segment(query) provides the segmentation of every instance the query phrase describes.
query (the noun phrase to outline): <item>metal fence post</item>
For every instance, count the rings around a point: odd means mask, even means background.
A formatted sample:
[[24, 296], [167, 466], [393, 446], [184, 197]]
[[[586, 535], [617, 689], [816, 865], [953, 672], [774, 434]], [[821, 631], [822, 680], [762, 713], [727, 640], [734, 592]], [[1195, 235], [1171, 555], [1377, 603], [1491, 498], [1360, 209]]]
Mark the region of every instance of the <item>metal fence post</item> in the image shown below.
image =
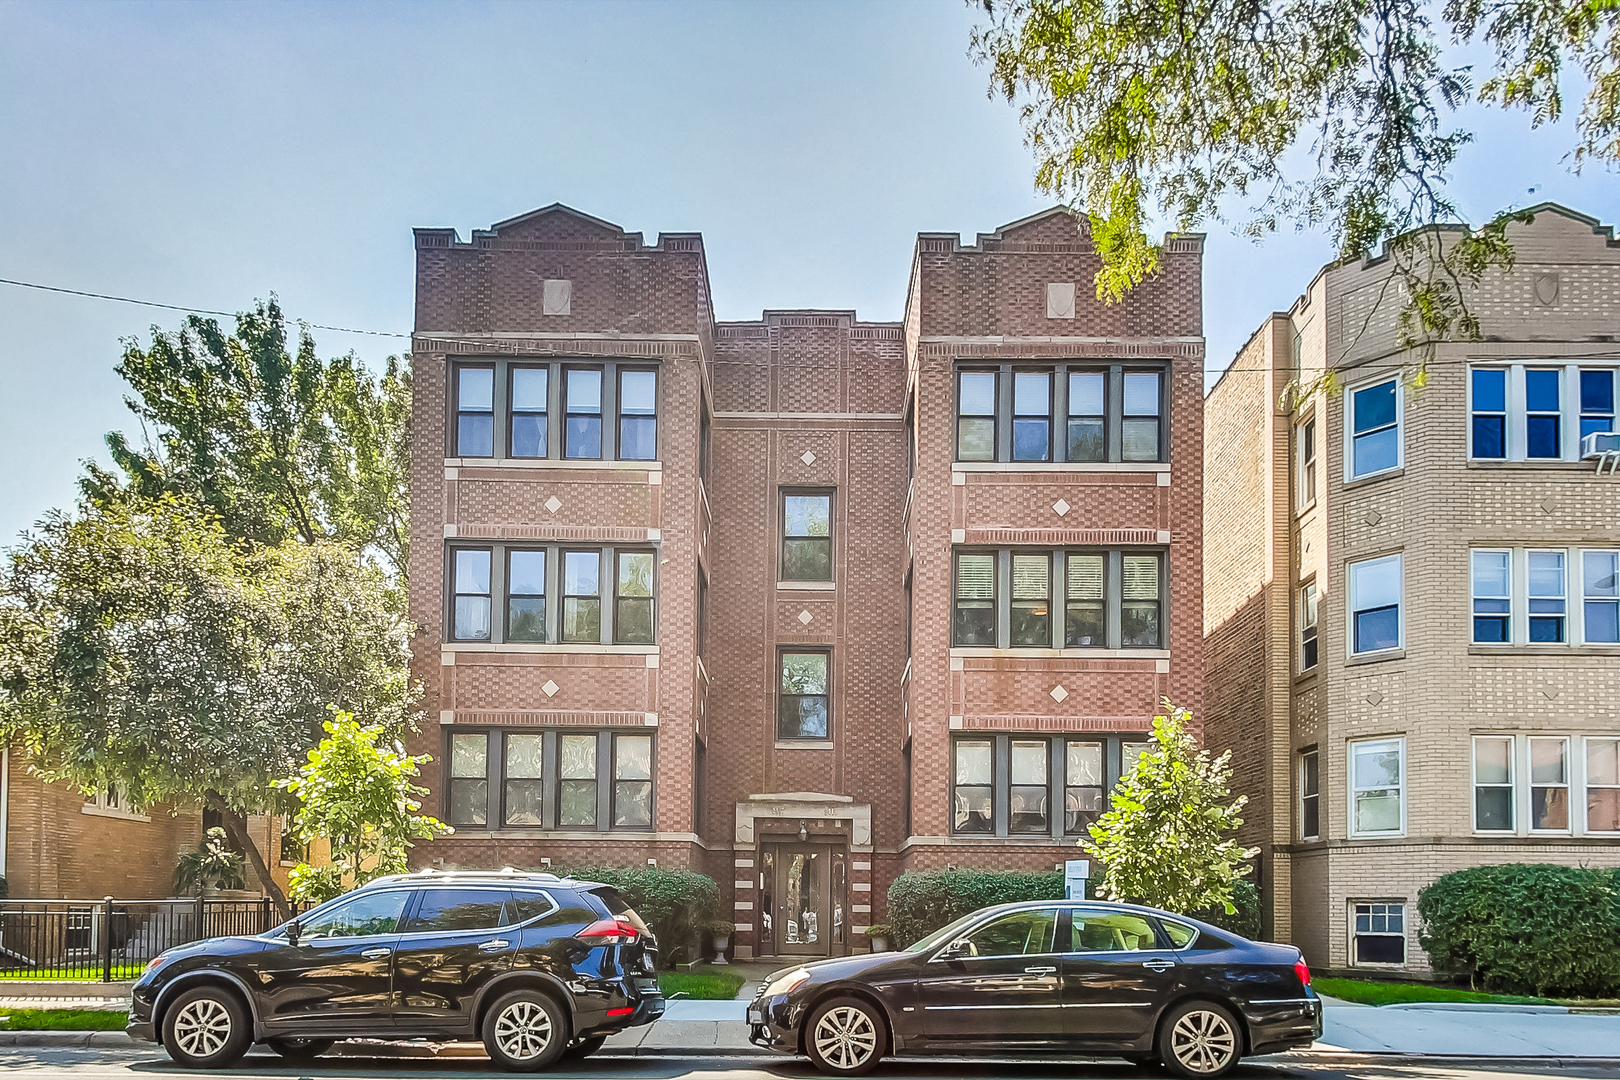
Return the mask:
[[197, 941], [204, 940], [207, 936], [204, 929], [204, 922], [206, 914], [204, 897], [200, 889], [196, 901], [196, 918], [194, 930], [195, 936], [190, 940]]
[[111, 895], [104, 897], [101, 940], [102, 982], [112, 982], [112, 928], [114, 899]]
[[272, 910], [270, 900], [268, 896], [261, 897], [259, 928], [257, 932], [262, 933], [268, 932], [272, 927]]

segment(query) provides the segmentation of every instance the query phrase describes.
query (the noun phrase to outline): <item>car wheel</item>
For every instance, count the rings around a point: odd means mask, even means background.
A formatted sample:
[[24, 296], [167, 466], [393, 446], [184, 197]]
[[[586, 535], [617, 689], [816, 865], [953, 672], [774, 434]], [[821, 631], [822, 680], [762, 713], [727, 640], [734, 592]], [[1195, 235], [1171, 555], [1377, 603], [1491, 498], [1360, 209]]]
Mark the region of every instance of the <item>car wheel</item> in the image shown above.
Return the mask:
[[326, 1039], [289, 1037], [280, 1037], [267, 1040], [266, 1045], [284, 1059], [300, 1062], [309, 1061], [326, 1052], [335, 1044], [335, 1040]]
[[841, 997], [825, 1002], [812, 1011], [807, 1021], [805, 1043], [811, 1061], [823, 1073], [838, 1076], [860, 1076], [872, 1071], [886, 1050], [886, 1025], [878, 1010], [865, 1001], [850, 997]]
[[534, 990], [520, 990], [502, 997], [486, 1012], [482, 1032], [485, 1048], [494, 1063], [510, 1071], [533, 1071], [545, 1068], [562, 1056], [569, 1044], [568, 1021], [561, 1007], [548, 995]]
[[218, 986], [205, 986], [183, 993], [166, 1012], [163, 1023], [163, 1045], [173, 1060], [182, 1067], [194, 1069], [223, 1069], [234, 1065], [246, 1052], [252, 1041], [251, 1022], [246, 1008], [235, 993]]
[[599, 1050], [604, 1044], [607, 1037], [603, 1035], [578, 1040], [569, 1045], [562, 1055], [563, 1060], [577, 1060], [585, 1058]]
[[1228, 1009], [1211, 1001], [1191, 1001], [1173, 1009], [1162, 1023], [1158, 1039], [1159, 1057], [1174, 1075], [1207, 1080], [1224, 1075], [1238, 1062], [1242, 1051], [1242, 1036], [1236, 1019]]

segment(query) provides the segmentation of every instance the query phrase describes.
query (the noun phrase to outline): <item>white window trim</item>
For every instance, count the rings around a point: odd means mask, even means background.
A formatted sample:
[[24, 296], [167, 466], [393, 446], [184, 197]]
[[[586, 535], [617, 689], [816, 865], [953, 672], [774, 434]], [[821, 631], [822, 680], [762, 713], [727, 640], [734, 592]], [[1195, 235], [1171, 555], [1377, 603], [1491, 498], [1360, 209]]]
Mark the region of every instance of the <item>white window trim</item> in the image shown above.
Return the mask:
[[[1345, 564], [1345, 646], [1347, 659], [1370, 657], [1395, 653], [1405, 648], [1406, 605], [1405, 600], [1404, 551], [1351, 561]], [[1397, 562], [1400, 590], [1397, 608], [1397, 642], [1395, 646], [1356, 652], [1354, 593], [1352, 575], [1355, 567], [1372, 564], [1393, 558]]]
[[[1590, 830], [1587, 824], [1587, 780], [1586, 765], [1588, 744], [1597, 741], [1620, 741], [1620, 734], [1584, 734], [1558, 730], [1515, 732], [1485, 730], [1472, 733], [1470, 741], [1470, 818], [1473, 834], [1488, 837], [1510, 836], [1554, 839], [1585, 836], [1606, 837], [1620, 836], [1620, 830]], [[1473, 745], [1482, 739], [1511, 739], [1512, 804], [1515, 827], [1511, 830], [1480, 830], [1477, 824], [1477, 804], [1472, 804], [1477, 778], [1473, 755]], [[1561, 829], [1532, 829], [1532, 786], [1530, 768], [1530, 743], [1531, 739], [1555, 739], [1564, 742], [1569, 811], [1569, 827]]]
[[[1473, 833], [1477, 835], [1500, 836], [1515, 835], [1522, 816], [1518, 806], [1519, 777], [1517, 739], [1511, 735], [1482, 733], [1473, 735], [1470, 740], [1470, 814]], [[1480, 785], [1477, 770], [1478, 763], [1477, 748], [1481, 741], [1508, 741], [1510, 808], [1514, 826], [1505, 830], [1483, 829], [1479, 826], [1477, 792]]]
[[[1467, 365], [1465, 381], [1465, 436], [1467, 447], [1467, 456], [1470, 461], [1499, 462], [1511, 460], [1513, 397], [1511, 365], [1472, 361]], [[1473, 371], [1490, 369], [1504, 371], [1503, 453], [1501, 457], [1483, 458], [1476, 456], [1473, 441], [1473, 420], [1475, 413], [1473, 398]]]
[[[1573, 609], [1570, 613], [1570, 643], [1615, 646], [1620, 642], [1604, 640], [1588, 642], [1586, 636], [1586, 605], [1589, 599], [1598, 602], [1614, 602], [1620, 605], [1620, 598], [1588, 597], [1585, 590], [1585, 560], [1588, 553], [1615, 555], [1620, 562], [1620, 549], [1608, 548], [1571, 548], [1572, 565], [1566, 560], [1570, 596], [1568, 602]], [[1579, 584], [1578, 590], [1574, 585], [1578, 575]]]
[[[1521, 646], [1575, 648], [1583, 646], [1615, 647], [1620, 641], [1587, 641], [1585, 629], [1585, 604], [1584, 566], [1586, 553], [1620, 554], [1620, 549], [1597, 547], [1562, 547], [1540, 545], [1515, 547], [1473, 546], [1469, 548], [1466, 566], [1467, 588], [1466, 632], [1470, 646], [1504, 650]], [[1473, 624], [1474, 610], [1473, 554], [1477, 552], [1508, 552], [1510, 560], [1510, 589], [1509, 640], [1503, 643], [1475, 641]], [[1555, 552], [1564, 555], [1565, 640], [1560, 642], [1530, 642], [1529, 637], [1529, 599], [1528, 566], [1530, 552]], [[1370, 655], [1347, 653], [1353, 645], [1353, 611], [1346, 628], [1351, 635], [1346, 641], [1347, 655]], [[1400, 633], [1404, 648], [1404, 601]]]
[[1317, 424], [1314, 412], [1297, 423], [1294, 429], [1296, 477], [1295, 494], [1295, 506], [1296, 514], [1301, 514], [1315, 505], [1317, 497], [1308, 494], [1309, 476], [1320, 462], [1321, 452], [1320, 428], [1315, 433], [1312, 459], [1308, 461], [1305, 456], [1305, 430]]
[[100, 789], [92, 796], [87, 797], [81, 809], [83, 814], [144, 822], [150, 821], [150, 816], [129, 808], [129, 800], [123, 784], [117, 785], [120, 806], [109, 805], [106, 789]]
[[[1524, 770], [1524, 781], [1521, 799], [1524, 811], [1525, 835], [1564, 837], [1575, 835], [1576, 826], [1584, 823], [1577, 820], [1584, 817], [1585, 800], [1584, 792], [1576, 782], [1574, 764], [1571, 758], [1572, 739], [1567, 735], [1537, 732], [1523, 736]], [[1530, 743], [1535, 740], [1558, 741], [1563, 742], [1564, 756], [1567, 826], [1559, 829], [1537, 829], [1532, 826], [1533, 816], [1532, 792], [1535, 785], [1531, 772]]]
[[[1299, 631], [1296, 637], [1296, 659], [1297, 669], [1300, 674], [1316, 670], [1322, 663], [1321, 593], [1313, 579], [1301, 585], [1297, 592]], [[1306, 622], [1309, 603], [1307, 596], [1309, 590], [1316, 590], [1317, 615], [1315, 624], [1317, 652], [1316, 661], [1308, 666], [1305, 663], [1305, 630], [1312, 625]]]
[[[1394, 735], [1350, 740], [1347, 745], [1347, 818], [1348, 834], [1353, 838], [1373, 838], [1404, 837], [1407, 832], [1407, 788], [1406, 739], [1404, 735]], [[1355, 751], [1358, 746], [1395, 742], [1399, 757], [1400, 779], [1398, 787], [1400, 802], [1400, 825], [1397, 831], [1358, 831], [1355, 798], [1357, 791], [1355, 783]]]
[[[1585, 735], [1580, 738], [1580, 754], [1571, 767], [1572, 781], [1577, 770], [1580, 778], [1579, 814], [1577, 816], [1572, 805], [1572, 824], [1577, 827], [1577, 835], [1591, 835], [1601, 837], [1611, 837], [1620, 836], [1620, 830], [1594, 830], [1589, 828], [1587, 804], [1590, 782], [1587, 770], [1589, 744], [1593, 742], [1615, 742], [1620, 745], [1620, 735]], [[1600, 785], [1600, 790], [1614, 789], [1618, 785]], [[1619, 745], [1616, 753], [1620, 753]]]
[[[1580, 370], [1616, 369], [1614, 360], [1586, 357], [1549, 357], [1539, 361], [1534, 360], [1507, 364], [1487, 358], [1471, 358], [1467, 367], [1465, 421], [1468, 459], [1474, 461], [1539, 465], [1557, 461], [1571, 462], [1580, 460]], [[1527, 453], [1527, 408], [1525, 370], [1530, 369], [1556, 369], [1561, 369], [1560, 404], [1560, 456], [1556, 458], [1528, 458]], [[1504, 454], [1503, 458], [1479, 458], [1475, 456], [1472, 440], [1472, 372], [1476, 369], [1501, 369], [1506, 371]]]
[[[1411, 914], [1408, 901], [1404, 898], [1351, 898], [1346, 902], [1347, 956], [1351, 968], [1398, 969], [1406, 967], [1410, 960], [1410, 941], [1406, 933], [1406, 924]], [[1359, 961], [1356, 952], [1355, 939], [1357, 935], [1355, 920], [1357, 904], [1368, 904], [1399, 905], [1402, 909], [1402, 931], [1400, 935], [1403, 943], [1403, 960], [1399, 963], [1390, 963]], [[1369, 934], [1369, 936], [1397, 936], [1396, 934]]]
[[[1468, 553], [1467, 573], [1468, 577], [1468, 639], [1470, 644], [1507, 648], [1514, 644], [1517, 636], [1516, 622], [1520, 606], [1517, 595], [1514, 549], [1503, 547], [1470, 547]], [[1475, 602], [1483, 596], [1476, 591], [1476, 583], [1474, 579], [1474, 557], [1475, 553], [1492, 554], [1506, 554], [1508, 558], [1508, 640], [1504, 642], [1479, 641], [1475, 636], [1474, 621], [1476, 617]], [[1498, 595], [1484, 598], [1501, 599]]]
[[[1523, 549], [1524, 575], [1524, 624], [1522, 640], [1527, 644], [1548, 645], [1573, 645], [1578, 641], [1570, 609], [1570, 574], [1571, 550], [1563, 548], [1527, 547]], [[1563, 617], [1563, 640], [1552, 642], [1531, 642], [1529, 636], [1529, 623], [1532, 614], [1529, 609], [1531, 599], [1548, 600], [1561, 599], [1564, 606]], [[1529, 590], [1529, 567], [1530, 557], [1537, 554], [1553, 554], [1561, 557], [1562, 597], [1550, 594], [1532, 596]]]
[[[1399, 375], [1384, 375], [1346, 388], [1343, 395], [1343, 460], [1344, 482], [1348, 484], [1396, 472], [1404, 468], [1404, 383]], [[1354, 471], [1354, 415], [1355, 409], [1354, 394], [1392, 381], [1395, 386], [1395, 424], [1397, 451], [1395, 464], [1386, 468], [1357, 475]]]

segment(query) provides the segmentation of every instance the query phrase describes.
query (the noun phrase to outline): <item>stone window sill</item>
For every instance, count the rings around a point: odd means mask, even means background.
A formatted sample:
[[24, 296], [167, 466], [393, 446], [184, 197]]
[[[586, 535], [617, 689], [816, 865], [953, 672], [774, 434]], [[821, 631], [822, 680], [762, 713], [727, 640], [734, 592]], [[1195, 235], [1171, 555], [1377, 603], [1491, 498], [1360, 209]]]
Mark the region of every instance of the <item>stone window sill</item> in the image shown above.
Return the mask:
[[1406, 651], [1403, 647], [1394, 649], [1387, 649], [1351, 656], [1345, 662], [1347, 666], [1357, 666], [1395, 660], [1402, 660], [1406, 658]]

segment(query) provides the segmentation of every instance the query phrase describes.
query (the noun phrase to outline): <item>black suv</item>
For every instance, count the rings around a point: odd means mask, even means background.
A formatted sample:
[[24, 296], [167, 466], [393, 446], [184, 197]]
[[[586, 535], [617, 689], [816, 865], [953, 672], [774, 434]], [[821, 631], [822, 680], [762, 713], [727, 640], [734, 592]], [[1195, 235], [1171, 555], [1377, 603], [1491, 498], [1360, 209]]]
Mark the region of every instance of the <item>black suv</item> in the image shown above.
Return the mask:
[[425, 872], [377, 879], [261, 936], [216, 938], [169, 949], [151, 962], [134, 987], [128, 1031], [134, 1038], [160, 1042], [182, 1067], [216, 1069], [230, 1066], [258, 1041], [292, 1060], [308, 1060], [343, 1038], [482, 1040], [492, 1060], [509, 1070], [530, 1071], [596, 1051], [610, 1033], [651, 1022], [665, 1011], [656, 976], [656, 940], [618, 891], [605, 885], [509, 870], [500, 872]]

